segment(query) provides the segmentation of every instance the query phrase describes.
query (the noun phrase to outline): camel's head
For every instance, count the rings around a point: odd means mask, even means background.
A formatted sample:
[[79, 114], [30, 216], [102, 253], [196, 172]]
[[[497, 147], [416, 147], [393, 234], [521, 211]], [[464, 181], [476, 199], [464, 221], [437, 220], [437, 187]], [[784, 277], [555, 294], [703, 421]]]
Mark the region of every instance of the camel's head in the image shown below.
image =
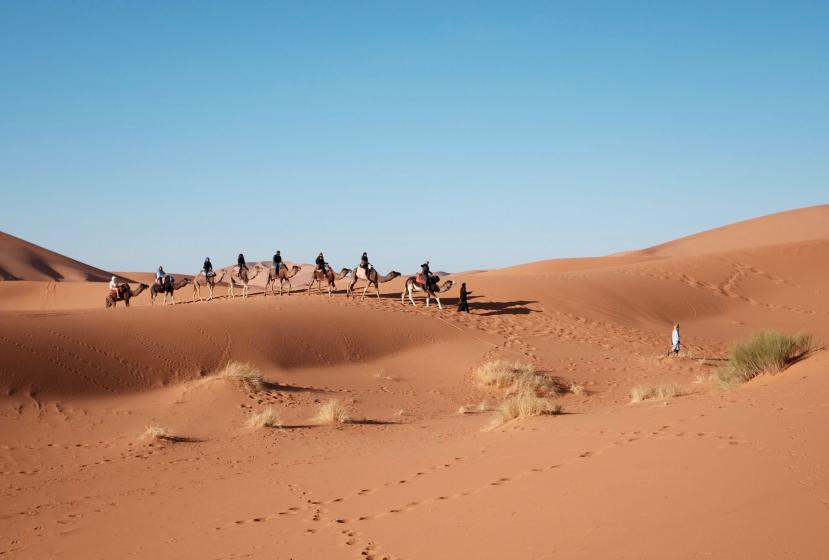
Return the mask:
[[444, 284], [441, 291], [445, 292], [449, 290], [454, 286], [455, 282], [452, 280], [447, 280]]
[[389, 277], [392, 278], [396, 278], [401, 276], [402, 275], [400, 272], [392, 270], [392, 271], [389, 272]]
[[150, 286], [144, 283], [140, 283], [139, 286], [140, 289], [146, 289]]
[[297, 265], [294, 265], [291, 267], [291, 271], [294, 272], [299, 272], [301, 269], [301, 267]]

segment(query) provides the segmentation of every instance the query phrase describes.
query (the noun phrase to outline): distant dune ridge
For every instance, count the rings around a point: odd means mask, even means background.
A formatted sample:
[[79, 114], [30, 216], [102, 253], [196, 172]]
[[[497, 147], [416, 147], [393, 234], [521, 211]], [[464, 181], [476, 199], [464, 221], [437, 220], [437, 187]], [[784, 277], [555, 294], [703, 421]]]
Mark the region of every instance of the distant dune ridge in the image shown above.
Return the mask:
[[112, 274], [107, 271], [94, 267], [13, 236], [4, 232], [0, 232], [0, 280], [55, 281], [83, 281], [100, 282], [109, 281]]

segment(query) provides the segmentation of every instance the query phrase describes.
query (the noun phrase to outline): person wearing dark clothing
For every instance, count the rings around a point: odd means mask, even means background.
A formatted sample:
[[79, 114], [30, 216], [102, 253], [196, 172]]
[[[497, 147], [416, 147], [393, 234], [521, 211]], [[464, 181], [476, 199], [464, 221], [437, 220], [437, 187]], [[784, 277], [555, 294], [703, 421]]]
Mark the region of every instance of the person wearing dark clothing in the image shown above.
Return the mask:
[[241, 273], [243, 269], [248, 272], [248, 268], [246, 264], [244, 255], [241, 252], [238, 256], [237, 263], [239, 268], [239, 272]]
[[425, 283], [423, 287], [429, 287], [431, 283], [431, 274], [428, 260], [423, 264], [421, 265], [422, 271], [422, 275]]
[[466, 284], [462, 283], [460, 290], [460, 300], [458, 310], [458, 312], [466, 311], [464, 312], [470, 313], [469, 307], [468, 303], [467, 298], [472, 292], [468, 292], [466, 288]]
[[316, 259], [315, 262], [318, 270], [325, 272], [327, 265], [325, 261], [323, 253], [321, 252]]
[[281, 253], [278, 249], [273, 257], [273, 267], [277, 274], [278, 274], [282, 265], [282, 260]]
[[364, 252], [361, 257], [360, 266], [362, 268], [368, 271], [369, 266], [368, 255], [367, 257], [367, 252]]
[[211, 262], [209, 257], [206, 257], [204, 262], [203, 265], [203, 271], [206, 277], [213, 275], [213, 266]]

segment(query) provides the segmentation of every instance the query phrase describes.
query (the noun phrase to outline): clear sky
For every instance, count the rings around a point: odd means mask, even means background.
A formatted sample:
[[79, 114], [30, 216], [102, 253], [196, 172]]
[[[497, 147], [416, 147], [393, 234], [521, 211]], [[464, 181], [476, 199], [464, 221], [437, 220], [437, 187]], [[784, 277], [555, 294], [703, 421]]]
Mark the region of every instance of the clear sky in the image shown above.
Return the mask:
[[230, 263], [241, 250], [249, 260], [268, 259], [278, 247], [289, 260], [311, 261], [321, 249], [335, 267], [354, 265], [364, 249], [379, 268], [412, 271], [427, 257], [436, 271], [488, 268], [547, 258], [596, 255], [645, 246], [748, 217], [829, 201], [829, 2], [366, 2], [4, 1], [0, 5], [0, 220], [2, 230], [105, 269], [150, 270], [162, 264], [170, 271], [195, 272], [208, 254], [217, 265]]

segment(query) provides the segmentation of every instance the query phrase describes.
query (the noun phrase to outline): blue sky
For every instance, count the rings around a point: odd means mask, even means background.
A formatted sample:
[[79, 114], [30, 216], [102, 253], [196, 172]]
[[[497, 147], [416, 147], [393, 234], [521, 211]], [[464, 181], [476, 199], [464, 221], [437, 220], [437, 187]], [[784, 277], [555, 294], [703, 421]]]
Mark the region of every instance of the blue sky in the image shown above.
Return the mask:
[[364, 249], [380, 269], [414, 270], [427, 257], [438, 270], [489, 268], [546, 258], [598, 255], [644, 246], [757, 215], [829, 201], [829, 6], [824, 2], [330, 2], [6, 2], [0, 8], [0, 229], [94, 265], [114, 270], [197, 270], [205, 256], [227, 264], [242, 250], [250, 260], [267, 259], [279, 247], [287, 259], [309, 261], [322, 249], [335, 267], [353, 265]]

